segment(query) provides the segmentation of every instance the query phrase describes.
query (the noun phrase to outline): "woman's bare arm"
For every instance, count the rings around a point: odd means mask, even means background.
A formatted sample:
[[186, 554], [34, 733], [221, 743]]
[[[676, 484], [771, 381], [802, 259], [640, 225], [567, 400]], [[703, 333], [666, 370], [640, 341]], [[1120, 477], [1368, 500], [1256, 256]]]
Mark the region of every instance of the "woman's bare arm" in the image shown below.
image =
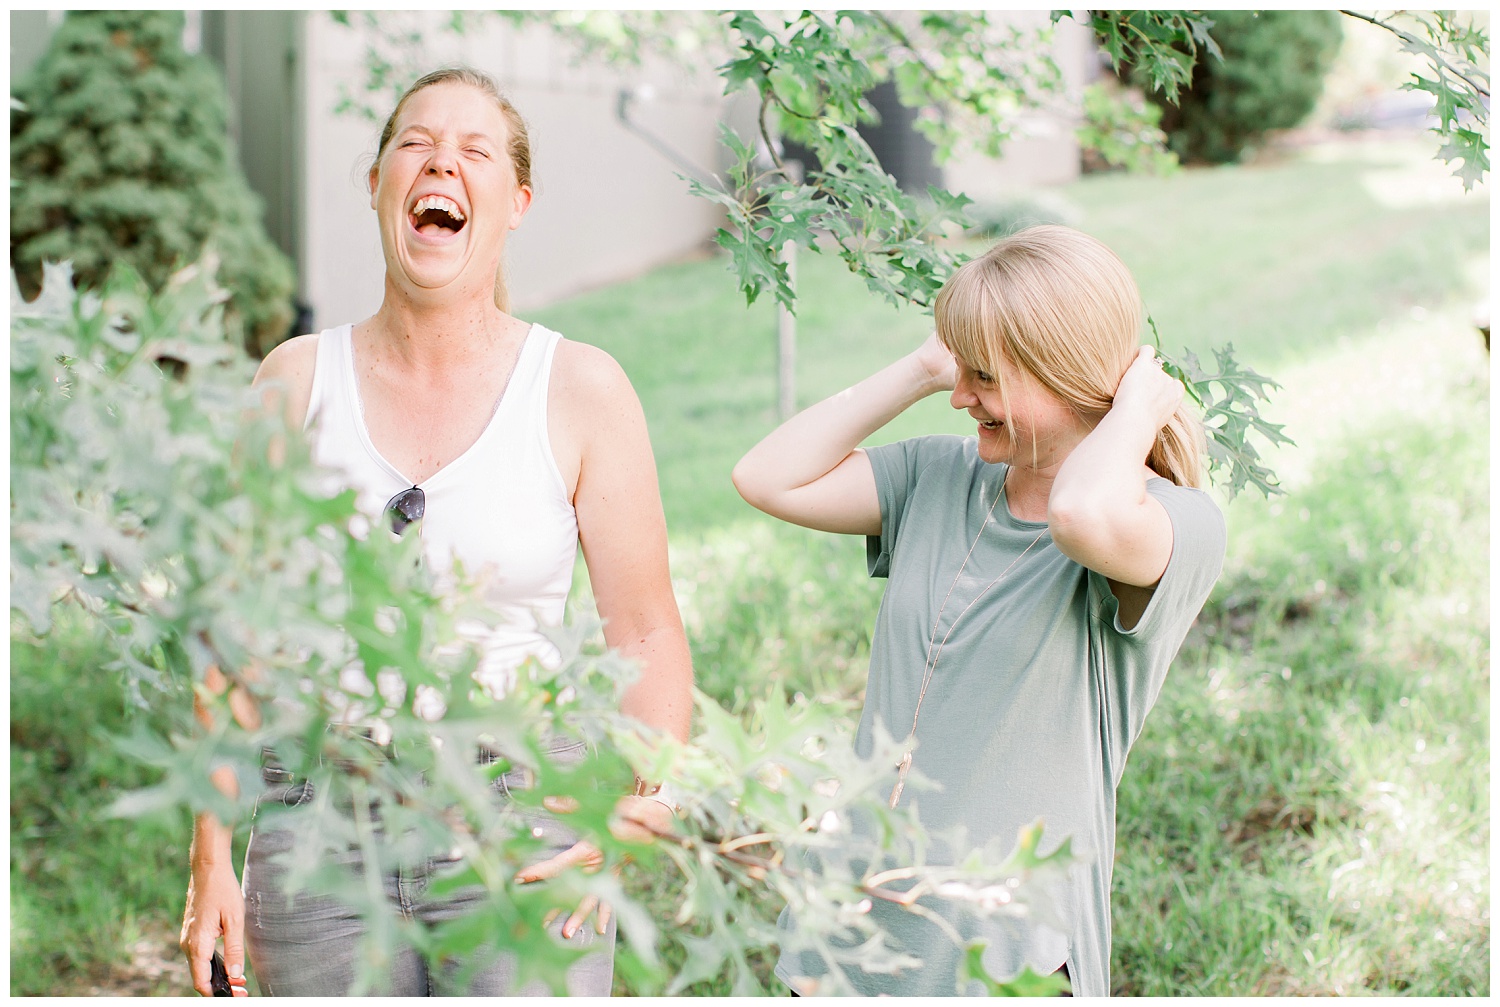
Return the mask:
[[[609, 355], [594, 347], [564, 340], [558, 346], [549, 401], [549, 434], [560, 470], [572, 494], [583, 552], [608, 646], [637, 662], [642, 672], [623, 697], [622, 712], [651, 728], [685, 742], [690, 732], [693, 676], [690, 653], [669, 575], [666, 528], [653, 456], [640, 403], [623, 371]], [[628, 794], [618, 805], [622, 833], [639, 840], [671, 831], [673, 814], [663, 802]], [[596, 866], [603, 858], [595, 846], [584, 840], [556, 856], [518, 872], [519, 883], [545, 880], [571, 868]], [[588, 896], [562, 925], [563, 937], [570, 937], [597, 908], [596, 930], [605, 933], [610, 909]]]
[[1152, 474], [1145, 463], [1159, 430], [1167, 423], [1183, 399], [1183, 385], [1161, 371], [1150, 347], [1143, 347], [1121, 381], [1112, 406], [1100, 423], [1075, 447], [1059, 469], [1049, 496], [1048, 519], [1054, 543], [1068, 557], [1108, 578], [1121, 604], [1121, 620], [1128, 627], [1134, 624], [1171, 558], [1173, 542], [1172, 526], [1164, 507], [1147, 493], [1146, 481]]
[[[190, 853], [190, 876], [179, 943], [189, 962], [191, 979], [196, 992], [211, 997], [209, 961], [222, 934], [225, 946], [224, 957], [234, 996], [246, 995], [244, 975], [244, 902], [232, 862], [233, 829], [223, 824], [210, 812], [203, 812], [195, 817]], [[236, 721], [249, 730], [259, 725], [259, 715], [250, 696], [236, 685], [229, 704]], [[229, 797], [238, 797], [238, 787], [233, 771], [224, 766], [209, 777], [216, 788]], [[218, 668], [210, 666], [205, 672], [204, 687], [216, 694], [222, 694], [230, 683]], [[214, 728], [213, 715], [195, 695], [193, 712], [205, 729]]]
[[685, 634], [670, 580], [665, 519], [659, 492], [655, 463], [641, 406], [622, 369], [607, 353], [583, 344], [565, 343], [568, 369], [565, 387], [559, 389], [570, 404], [566, 416], [581, 452], [574, 500], [581, 544], [608, 645], [641, 663], [641, 678], [625, 693], [623, 711], [646, 725], [686, 741], [692, 705], [692, 665]]
[[[243, 899], [232, 861], [233, 830], [208, 811], [195, 817], [190, 852], [190, 875], [179, 945], [187, 957], [195, 990], [205, 996], [211, 995], [209, 962], [221, 934], [225, 944], [225, 963], [236, 995], [244, 995]], [[252, 384], [263, 391], [262, 406], [269, 412], [282, 412], [289, 430], [301, 430], [309, 407], [318, 336], [305, 334], [276, 346], [262, 362]], [[237, 722], [248, 729], [259, 725], [260, 716], [254, 700], [241, 685], [232, 685], [219, 668], [211, 667], [205, 671], [204, 686], [215, 695], [230, 690], [229, 706]], [[210, 776], [214, 785], [229, 797], [239, 796], [233, 771], [223, 767]], [[205, 729], [213, 729], [212, 714], [195, 695], [194, 713]]]
[[878, 535], [882, 523], [871, 463], [857, 445], [913, 404], [931, 394], [954, 388], [955, 366], [952, 357], [933, 335], [919, 348], [857, 384], [797, 414], [766, 437], [742, 458], [733, 471], [733, 483], [748, 503], [780, 519], [817, 530], [850, 534]]

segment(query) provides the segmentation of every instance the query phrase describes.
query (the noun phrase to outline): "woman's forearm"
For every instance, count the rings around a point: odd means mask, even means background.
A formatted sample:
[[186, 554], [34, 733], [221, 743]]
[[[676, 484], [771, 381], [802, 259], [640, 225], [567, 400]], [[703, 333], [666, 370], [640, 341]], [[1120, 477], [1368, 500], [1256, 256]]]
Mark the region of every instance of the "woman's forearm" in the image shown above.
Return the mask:
[[1111, 410], [1070, 453], [1058, 470], [1049, 502], [1054, 514], [1077, 500], [1076, 506], [1118, 507], [1122, 505], [1137, 505], [1145, 500], [1146, 462], [1158, 429], [1147, 420]]
[[[812, 406], [780, 425], [747, 453], [733, 469], [733, 482], [746, 501], [781, 519], [833, 531], [867, 530], [839, 526], [838, 519], [844, 515], [842, 493], [822, 494], [805, 492], [838, 469], [863, 441], [919, 400], [952, 386], [941, 365], [946, 361], [951, 368], [951, 359], [932, 339], [921, 350], [908, 354], [855, 385]], [[828, 491], [839, 491], [848, 487], [828, 486]], [[878, 526], [878, 504], [874, 517]]]
[[[190, 871], [179, 944], [187, 957], [194, 987], [201, 995], [212, 995], [209, 960], [220, 937], [224, 942], [224, 955], [234, 995], [244, 995], [243, 899], [232, 861], [233, 828], [223, 825], [212, 812], [204, 812], [195, 817], [190, 855]], [[237, 796], [238, 790], [233, 771], [226, 766], [210, 774], [213, 785], [228, 796]]]
[[622, 712], [647, 726], [684, 742], [688, 740], [691, 725], [693, 672], [689, 647], [680, 626], [664, 625], [623, 643], [618, 648], [621, 654], [638, 662], [642, 669], [641, 677], [626, 690], [622, 700]]
[[1159, 430], [1171, 417], [1182, 397], [1182, 385], [1163, 373], [1146, 347], [1121, 380], [1112, 408], [1069, 454], [1054, 479], [1048, 503], [1048, 520], [1054, 543], [1069, 558], [1114, 580], [1129, 585], [1146, 587], [1157, 583], [1172, 553], [1172, 530], [1164, 509], [1146, 493], [1147, 458]]
[[[190, 852], [190, 868], [195, 873], [213, 870], [231, 863], [233, 829], [220, 822], [212, 812], [202, 812], [195, 817]], [[211, 779], [217, 789], [232, 796], [236, 790], [232, 769], [223, 768], [211, 775]]]
[[[196, 815], [190, 852], [190, 863], [193, 870], [230, 863], [233, 829], [224, 825], [210, 811]], [[259, 709], [255, 701], [243, 687], [232, 684], [217, 666], [210, 666], [205, 669], [204, 683], [210, 692], [222, 696], [227, 690], [230, 713], [241, 727], [251, 731], [260, 725]], [[235, 799], [239, 794], [238, 782], [232, 769], [227, 766], [210, 772], [210, 782], [224, 795]], [[195, 718], [205, 731], [215, 729], [215, 715], [196, 694], [193, 701]]]

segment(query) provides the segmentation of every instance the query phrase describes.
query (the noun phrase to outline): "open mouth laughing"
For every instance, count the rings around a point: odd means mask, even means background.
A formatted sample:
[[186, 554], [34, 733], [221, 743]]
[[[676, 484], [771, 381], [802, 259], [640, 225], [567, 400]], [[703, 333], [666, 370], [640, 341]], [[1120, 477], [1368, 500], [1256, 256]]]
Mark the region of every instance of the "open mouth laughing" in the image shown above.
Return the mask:
[[429, 194], [418, 199], [409, 212], [408, 217], [411, 226], [418, 234], [431, 238], [442, 238], [456, 235], [465, 227], [467, 220], [463, 211], [454, 200], [441, 195]]

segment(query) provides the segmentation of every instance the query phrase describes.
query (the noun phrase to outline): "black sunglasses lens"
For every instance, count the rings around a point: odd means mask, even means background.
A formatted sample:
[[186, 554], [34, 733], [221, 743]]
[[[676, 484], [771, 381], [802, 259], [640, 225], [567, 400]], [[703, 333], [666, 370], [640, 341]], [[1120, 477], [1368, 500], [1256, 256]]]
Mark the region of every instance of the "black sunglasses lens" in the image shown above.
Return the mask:
[[398, 494], [389, 501], [386, 509], [390, 516], [392, 531], [399, 536], [412, 524], [420, 520], [425, 512], [425, 492], [418, 487], [411, 487]]

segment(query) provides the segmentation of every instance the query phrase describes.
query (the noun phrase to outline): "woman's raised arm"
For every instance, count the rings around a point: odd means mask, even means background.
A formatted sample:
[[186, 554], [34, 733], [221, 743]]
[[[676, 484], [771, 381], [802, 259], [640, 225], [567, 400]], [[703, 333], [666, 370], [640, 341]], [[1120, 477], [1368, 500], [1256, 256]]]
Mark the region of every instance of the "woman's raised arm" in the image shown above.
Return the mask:
[[952, 357], [933, 334], [917, 349], [855, 385], [803, 411], [781, 425], [747, 453], [734, 468], [732, 478], [739, 493], [753, 506], [785, 521], [826, 532], [873, 535], [880, 532], [881, 515], [872, 469], [859, 443], [928, 394], [953, 389], [957, 370]]
[[1107, 577], [1121, 605], [1121, 621], [1127, 628], [1135, 624], [1167, 566], [1173, 552], [1173, 529], [1165, 508], [1146, 491], [1146, 481], [1152, 474], [1145, 462], [1159, 430], [1169, 421], [1185, 395], [1182, 384], [1162, 371], [1150, 346], [1145, 346], [1122, 378], [1110, 411], [1065, 459], [1054, 481], [1048, 503], [1048, 520], [1055, 545], [1070, 559]]

